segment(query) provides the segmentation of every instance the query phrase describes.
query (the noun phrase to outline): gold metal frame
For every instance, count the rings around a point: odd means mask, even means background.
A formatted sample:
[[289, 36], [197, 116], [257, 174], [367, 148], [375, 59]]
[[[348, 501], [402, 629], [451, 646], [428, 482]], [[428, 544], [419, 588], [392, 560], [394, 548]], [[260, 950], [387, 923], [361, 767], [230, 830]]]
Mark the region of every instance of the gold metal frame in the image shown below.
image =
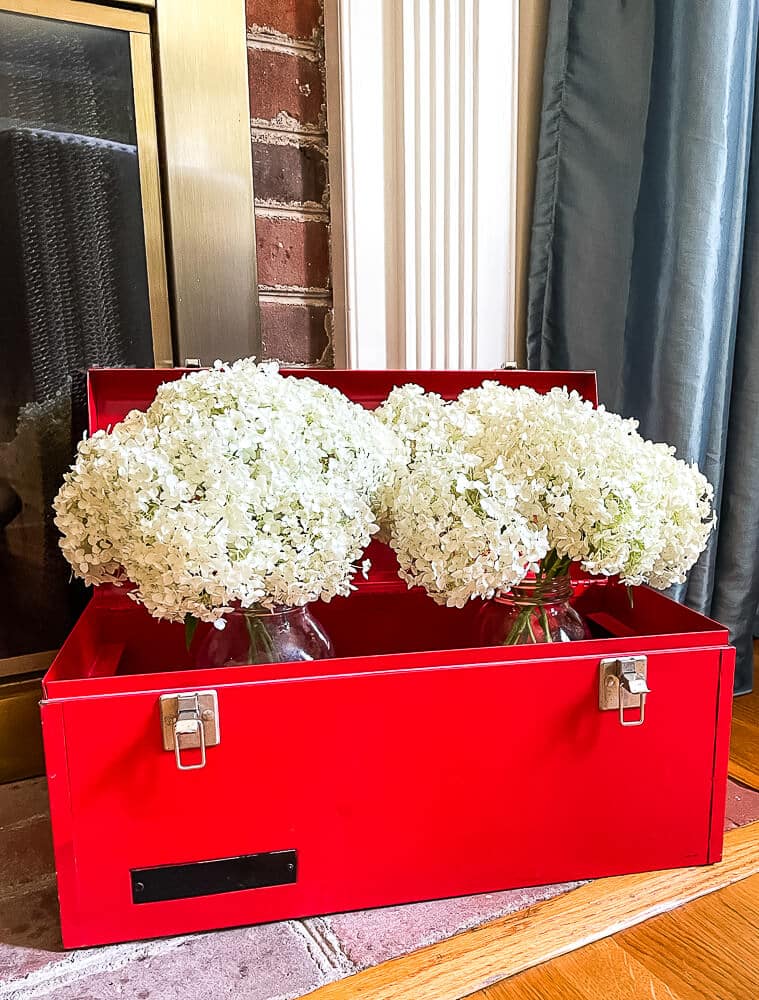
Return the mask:
[[44, 760], [39, 708], [39, 702], [42, 696], [41, 683], [41, 674], [0, 682], [0, 783], [35, 776], [44, 772]]
[[130, 31], [130, 39], [138, 162], [139, 168], [150, 311], [155, 367], [172, 367], [174, 361], [169, 310], [169, 297], [163, 223], [156, 110], [153, 82], [153, 70], [150, 35]]
[[58, 651], [57, 649], [0, 659], [0, 682], [9, 679], [14, 679], [18, 676], [44, 672], [49, 667]]
[[42, 17], [50, 19], [130, 31], [150, 33], [150, 20], [147, 14], [121, 8], [97, 5], [86, 0], [3, 0], [0, 9], [5, 11]]
[[158, 77], [173, 304], [178, 362], [192, 357], [206, 363], [260, 353], [256, 264], [252, 160], [244, 0], [156, 0]]

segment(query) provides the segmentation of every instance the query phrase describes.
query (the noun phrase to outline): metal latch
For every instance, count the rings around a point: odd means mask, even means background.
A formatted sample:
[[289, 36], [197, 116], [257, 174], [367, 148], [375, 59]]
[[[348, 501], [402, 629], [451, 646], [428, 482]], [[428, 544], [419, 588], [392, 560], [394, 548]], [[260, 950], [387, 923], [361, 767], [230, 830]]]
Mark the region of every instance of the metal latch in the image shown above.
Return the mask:
[[[165, 694], [160, 696], [160, 707], [163, 747], [165, 751], [174, 751], [177, 768], [181, 770], [192, 770], [204, 768], [206, 761], [206, 749], [220, 743], [217, 691], [209, 691]], [[200, 761], [193, 764], [182, 763], [182, 752], [193, 749], [200, 749]]]
[[[647, 656], [631, 656], [601, 660], [599, 676], [599, 710], [618, 710], [620, 724], [625, 727], [641, 726], [644, 722], [646, 698], [650, 691], [647, 682]], [[629, 708], [639, 710], [638, 718], [626, 719], [624, 711]]]

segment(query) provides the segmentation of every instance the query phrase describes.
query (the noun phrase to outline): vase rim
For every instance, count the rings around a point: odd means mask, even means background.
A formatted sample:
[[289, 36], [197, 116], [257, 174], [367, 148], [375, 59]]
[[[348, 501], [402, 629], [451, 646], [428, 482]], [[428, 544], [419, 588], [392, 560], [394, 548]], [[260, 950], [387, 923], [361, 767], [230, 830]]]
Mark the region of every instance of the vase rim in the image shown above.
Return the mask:
[[547, 581], [536, 578], [526, 578], [508, 592], [503, 594], [497, 594], [494, 599], [498, 603], [527, 605], [560, 603], [569, 600], [573, 593], [572, 582], [568, 571], [558, 574]]
[[232, 613], [242, 614], [248, 616], [264, 617], [296, 613], [305, 611], [305, 605], [276, 605], [271, 608], [261, 606], [243, 607], [235, 608]]

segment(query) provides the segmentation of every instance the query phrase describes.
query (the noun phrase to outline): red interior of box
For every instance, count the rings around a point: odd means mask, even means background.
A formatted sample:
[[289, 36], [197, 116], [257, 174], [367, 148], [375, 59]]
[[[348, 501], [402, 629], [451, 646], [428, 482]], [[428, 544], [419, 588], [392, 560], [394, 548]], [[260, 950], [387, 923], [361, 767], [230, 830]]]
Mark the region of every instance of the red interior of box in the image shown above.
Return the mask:
[[[318, 663], [197, 670], [198, 683], [209, 684], [319, 673], [333, 674], [378, 669], [378, 657], [382, 658], [382, 669], [407, 669], [413, 667], [531, 658], [556, 657], [554, 645], [489, 649], [477, 648], [477, 619], [483, 605], [474, 601], [462, 610], [439, 607], [420, 590], [408, 591], [398, 576], [394, 553], [386, 546], [373, 542], [369, 550], [373, 566], [368, 580], [358, 579], [358, 589], [349, 597], [312, 607], [333, 640], [338, 658]], [[128, 677], [130, 689], [153, 687], [158, 673], [164, 685], [172, 673], [191, 669], [182, 626], [154, 620], [145, 610], [130, 601], [124, 589], [101, 586], [45, 678], [47, 696], [117, 691]], [[594, 639], [571, 645], [571, 656], [601, 653], [609, 641], [624, 637], [630, 653], [647, 648], [648, 637], [657, 636], [656, 648], [676, 648], [695, 639], [702, 643], [726, 642], [726, 631], [716, 623], [647, 588], [637, 588], [631, 605], [626, 589], [609, 580], [589, 580], [578, 575], [574, 603], [590, 623]], [[576, 390], [596, 403], [596, 380], [593, 372], [455, 371], [292, 371], [285, 374], [316, 376], [369, 408], [378, 405], [394, 386], [414, 382], [447, 398], [455, 398], [462, 389], [490, 378], [511, 386], [530, 385], [542, 392], [558, 384]], [[160, 383], [182, 377], [184, 370], [93, 369], [88, 380], [91, 431], [112, 426], [134, 408], [146, 409]], [[180, 674], [171, 683], [182, 684]]]
[[[328, 603], [311, 605], [314, 613], [328, 631], [336, 649], [336, 659], [311, 662], [192, 670], [199, 684], [210, 686], [282, 677], [327, 675], [489, 662], [557, 657], [556, 644], [485, 648], [477, 647], [477, 621], [482, 605], [472, 601], [462, 610], [438, 607], [423, 592], [377, 586]], [[47, 697], [116, 692], [128, 685], [128, 690], [187, 684], [192, 665], [185, 648], [183, 626], [156, 620], [121, 592], [101, 589], [84, 613], [44, 679]], [[650, 650], [726, 643], [728, 634], [722, 626], [646, 587], [636, 588], [632, 606], [625, 588], [608, 581], [578, 581], [574, 604], [589, 622], [594, 639], [560, 646], [562, 657], [603, 656], [608, 648], [618, 654], [621, 637], [628, 654]]]
[[[370, 409], [376, 408], [394, 387], [415, 383], [448, 399], [455, 399], [463, 389], [478, 385], [484, 380], [492, 380], [511, 387], [527, 385], [543, 393], [558, 385], [576, 390], [587, 400], [598, 402], [595, 372], [496, 370], [467, 371], [361, 370], [282, 369], [282, 375], [317, 378], [319, 382], [339, 389], [353, 400]], [[191, 369], [108, 369], [90, 369], [88, 378], [89, 433], [115, 425], [132, 409], [145, 410], [153, 399], [159, 384], [184, 377]]]

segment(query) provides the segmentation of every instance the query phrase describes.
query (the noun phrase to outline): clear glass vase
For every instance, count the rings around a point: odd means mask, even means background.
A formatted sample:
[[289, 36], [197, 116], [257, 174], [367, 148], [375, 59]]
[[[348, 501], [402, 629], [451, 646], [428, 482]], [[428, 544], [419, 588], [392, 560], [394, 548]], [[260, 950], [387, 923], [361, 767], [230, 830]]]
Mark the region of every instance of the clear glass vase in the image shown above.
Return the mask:
[[237, 610], [225, 615], [226, 626], [221, 630], [211, 626], [195, 637], [189, 648], [194, 667], [211, 667], [312, 660], [332, 657], [334, 653], [332, 643], [320, 624], [312, 615], [308, 607], [279, 606], [272, 610], [257, 607]]
[[539, 578], [525, 580], [504, 596], [496, 597], [484, 607], [481, 613], [479, 635], [480, 643], [485, 646], [574, 641], [591, 638], [591, 634], [585, 621], [570, 603], [572, 590], [569, 573], [563, 573], [547, 579]]

